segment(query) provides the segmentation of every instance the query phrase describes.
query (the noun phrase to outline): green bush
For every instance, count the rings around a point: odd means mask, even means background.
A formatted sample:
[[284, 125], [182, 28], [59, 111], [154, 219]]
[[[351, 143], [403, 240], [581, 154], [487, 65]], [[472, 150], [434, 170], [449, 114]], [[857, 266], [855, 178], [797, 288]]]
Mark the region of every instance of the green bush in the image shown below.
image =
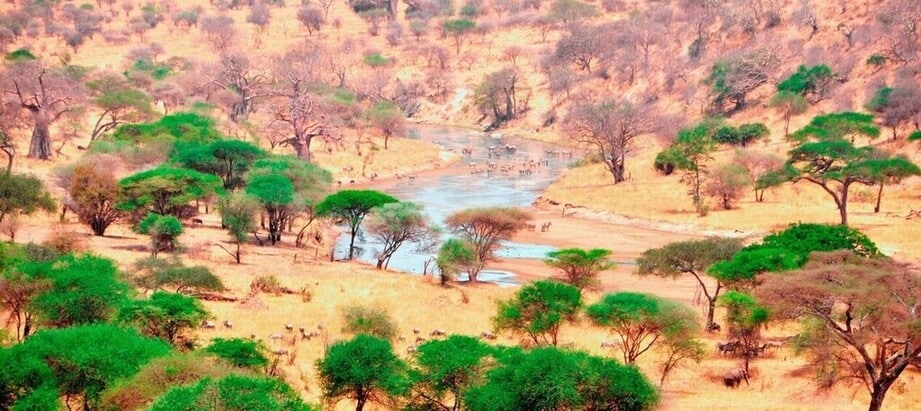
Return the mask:
[[778, 91], [788, 91], [799, 94], [804, 95], [811, 92], [815, 92], [819, 91], [823, 83], [829, 80], [833, 77], [833, 71], [826, 65], [817, 65], [810, 68], [803, 65], [798, 67], [796, 72], [777, 85]]

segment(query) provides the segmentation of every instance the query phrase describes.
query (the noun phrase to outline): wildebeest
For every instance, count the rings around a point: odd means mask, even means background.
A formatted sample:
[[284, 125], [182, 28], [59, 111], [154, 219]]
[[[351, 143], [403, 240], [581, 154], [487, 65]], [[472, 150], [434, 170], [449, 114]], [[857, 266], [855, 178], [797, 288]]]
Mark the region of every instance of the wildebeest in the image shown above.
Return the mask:
[[228, 320], [224, 320], [223, 322], [223, 326], [226, 328], [230, 329], [233, 328], [233, 324], [232, 321]]
[[290, 323], [286, 323], [285, 325], [284, 323], [284, 328], [288, 331], [293, 331], [294, 329], [294, 325]]
[[414, 353], [416, 352], [418, 347], [415, 345], [411, 345], [406, 348], [407, 353]]
[[736, 352], [741, 346], [741, 342], [737, 340], [733, 341], [727, 342], [718, 342], [717, 345], [718, 352], [723, 355]]
[[493, 333], [492, 332], [484, 331], [485, 332], [481, 332], [480, 335], [481, 337], [487, 340], [496, 340], [497, 338], [497, 336]]
[[724, 383], [727, 387], [734, 388], [738, 387], [743, 379], [747, 385], [749, 384], [748, 373], [745, 369], [739, 368], [733, 368], [726, 373], [723, 378]]
[[214, 322], [212, 321], [207, 320], [202, 322], [200, 326], [202, 327], [200, 328], [207, 329], [213, 329], [216, 327]]
[[192, 220], [193, 225], [203, 225], [203, 220], [198, 218], [192, 218], [191, 222]]
[[707, 331], [712, 333], [721, 331], [721, 326], [718, 324], [714, 322], [712, 323], [710, 323], [707, 327]]
[[444, 330], [440, 329], [434, 329], [430, 334], [430, 336], [445, 336], [446, 334], [446, 332]]

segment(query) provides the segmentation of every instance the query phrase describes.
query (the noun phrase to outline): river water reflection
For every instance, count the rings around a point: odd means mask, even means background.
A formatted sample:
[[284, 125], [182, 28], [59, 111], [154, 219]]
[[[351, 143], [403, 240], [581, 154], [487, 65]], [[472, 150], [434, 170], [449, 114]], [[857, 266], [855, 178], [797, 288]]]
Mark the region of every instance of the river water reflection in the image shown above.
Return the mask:
[[[374, 184], [373, 188], [387, 193], [403, 201], [411, 201], [423, 205], [426, 213], [434, 224], [442, 226], [446, 216], [456, 211], [468, 208], [489, 206], [520, 207], [530, 206], [537, 196], [554, 181], [574, 158], [571, 152], [546, 143], [505, 136], [489, 135], [473, 130], [439, 126], [415, 126], [410, 131], [409, 136], [431, 142], [441, 146], [446, 156], [457, 156], [462, 158], [444, 170], [419, 173], [412, 179], [406, 177]], [[433, 255], [434, 251], [418, 252], [418, 244], [404, 244], [391, 259], [389, 268], [418, 274], [422, 273], [426, 263]], [[545, 245], [513, 243], [509, 241], [497, 254], [502, 258], [542, 258], [554, 248]], [[369, 263], [376, 263], [375, 255], [381, 247], [369, 236], [356, 239], [358, 258]], [[515, 285], [514, 273], [485, 270], [480, 275], [480, 279], [505, 285]], [[347, 256], [348, 236], [340, 236], [336, 249], [336, 259]], [[466, 148], [470, 154], [463, 154]]]

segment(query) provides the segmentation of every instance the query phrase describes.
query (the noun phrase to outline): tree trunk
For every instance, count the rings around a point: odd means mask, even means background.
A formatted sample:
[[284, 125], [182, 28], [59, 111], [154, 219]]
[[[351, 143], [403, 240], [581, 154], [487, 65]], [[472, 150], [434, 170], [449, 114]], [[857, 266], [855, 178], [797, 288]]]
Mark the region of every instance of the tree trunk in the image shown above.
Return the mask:
[[873, 389], [871, 393], [871, 400], [868, 409], [870, 411], [879, 411], [882, 409], [882, 405], [886, 395], [891, 385], [890, 384], [877, 382], [873, 384]]
[[384, 258], [377, 260], [376, 269], [381, 270], [383, 269], [384, 263], [386, 259]]
[[298, 158], [303, 160], [307, 162], [311, 162], [310, 144], [312, 139], [312, 137], [299, 138], [297, 136], [292, 144]]
[[361, 395], [357, 397], [356, 407], [356, 411], [362, 411], [365, 405], [366, 401], [366, 400], [365, 396]]
[[881, 181], [876, 202], [874, 209], [874, 213], [879, 213], [881, 204], [881, 199], [883, 192], [884, 184], [885, 183]]
[[95, 236], [103, 236], [107, 228], [108, 224], [104, 221], [100, 219], [94, 219], [91, 224], [91, 228]]
[[838, 203], [838, 207], [841, 220], [841, 225], [848, 225], [847, 205], [848, 189], [849, 188], [846, 184], [842, 189], [841, 197]]
[[712, 325], [715, 324], [714, 321], [716, 301], [716, 296], [708, 299], [708, 307], [706, 323], [706, 329], [709, 333]]
[[351, 229], [350, 240], [348, 257], [349, 261], [353, 259], [355, 238], [357, 234], [357, 229], [353, 229], [352, 231]]
[[50, 133], [49, 129], [51, 122], [48, 113], [40, 111], [34, 114], [35, 121], [35, 125], [33, 129], [28, 156], [32, 158], [47, 160], [51, 158], [52, 154]]

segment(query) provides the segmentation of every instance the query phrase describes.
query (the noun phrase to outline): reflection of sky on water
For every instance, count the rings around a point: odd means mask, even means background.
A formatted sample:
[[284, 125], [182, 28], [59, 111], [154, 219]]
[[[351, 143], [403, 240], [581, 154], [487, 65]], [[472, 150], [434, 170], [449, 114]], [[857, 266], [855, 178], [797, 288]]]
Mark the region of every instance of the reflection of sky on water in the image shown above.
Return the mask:
[[[436, 143], [444, 149], [460, 155], [462, 149], [468, 147], [473, 150], [472, 155], [464, 157], [449, 168], [450, 173], [436, 176], [421, 174], [412, 182], [406, 179], [378, 184], [377, 189], [386, 192], [404, 201], [412, 201], [423, 205], [431, 221], [441, 227], [446, 216], [458, 210], [475, 207], [498, 206], [526, 207], [531, 205], [538, 194], [556, 179], [572, 159], [547, 154], [548, 150], [560, 150], [549, 144], [509, 137], [495, 139], [483, 133], [466, 129], [431, 126], [417, 126], [410, 131], [410, 138], [419, 138]], [[435, 252], [418, 252], [416, 244], [405, 244], [391, 259], [389, 268], [421, 274], [426, 262]], [[542, 245], [507, 243], [497, 254], [502, 258], [542, 258], [554, 248]], [[355, 241], [361, 249], [360, 260], [376, 263], [374, 256], [381, 246], [368, 237]], [[504, 284], [514, 284], [513, 273], [493, 271], [483, 271], [481, 279]], [[495, 172], [488, 176], [470, 173], [473, 168], [485, 169], [487, 162], [516, 167], [511, 171], [506, 173]], [[517, 150], [514, 154], [503, 151], [500, 158], [488, 158], [488, 147], [502, 147], [508, 144], [516, 146]], [[520, 175], [521, 164], [529, 160], [540, 161], [546, 159], [549, 163], [536, 167], [531, 175]], [[336, 254], [338, 259], [347, 255], [348, 239], [346, 235], [340, 237]]]

